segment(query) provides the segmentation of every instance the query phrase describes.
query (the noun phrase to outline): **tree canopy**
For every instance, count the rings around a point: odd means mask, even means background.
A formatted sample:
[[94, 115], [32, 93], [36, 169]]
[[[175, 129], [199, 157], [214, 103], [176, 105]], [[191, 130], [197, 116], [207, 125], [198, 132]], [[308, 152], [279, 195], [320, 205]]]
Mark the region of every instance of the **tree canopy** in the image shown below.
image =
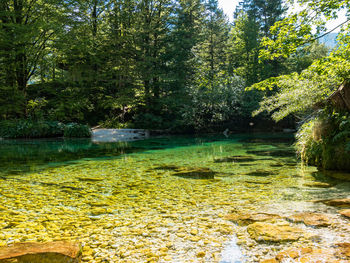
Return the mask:
[[[306, 7], [300, 13], [287, 15], [287, 8], [293, 3], [280, 0], [251, 0], [242, 2], [236, 9], [233, 24], [218, 6], [217, 0], [99, 0], [74, 1], [53, 0], [4, 0], [0, 5], [0, 119], [41, 118], [66, 122], [74, 121], [107, 127], [130, 127], [192, 131], [215, 130], [224, 126], [248, 128], [251, 121], [268, 119], [268, 115], [251, 116], [252, 112], [271, 111], [277, 120], [297, 111], [306, 111], [315, 100], [320, 100], [330, 92], [330, 87], [347, 77], [348, 38], [346, 26], [338, 40], [338, 48], [329, 54], [327, 48], [316, 41], [325, 30], [325, 20], [336, 17], [338, 9], [349, 7], [349, 1], [298, 1]], [[295, 98], [300, 92], [305, 97], [302, 104]]]

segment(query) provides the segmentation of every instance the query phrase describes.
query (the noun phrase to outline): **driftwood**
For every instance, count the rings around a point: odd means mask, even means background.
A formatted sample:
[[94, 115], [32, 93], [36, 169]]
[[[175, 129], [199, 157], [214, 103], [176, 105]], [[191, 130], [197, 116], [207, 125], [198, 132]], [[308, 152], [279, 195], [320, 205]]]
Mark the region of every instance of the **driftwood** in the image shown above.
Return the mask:
[[345, 110], [350, 111], [350, 81], [344, 81], [338, 89], [329, 96], [328, 100], [334, 108], [341, 110]]

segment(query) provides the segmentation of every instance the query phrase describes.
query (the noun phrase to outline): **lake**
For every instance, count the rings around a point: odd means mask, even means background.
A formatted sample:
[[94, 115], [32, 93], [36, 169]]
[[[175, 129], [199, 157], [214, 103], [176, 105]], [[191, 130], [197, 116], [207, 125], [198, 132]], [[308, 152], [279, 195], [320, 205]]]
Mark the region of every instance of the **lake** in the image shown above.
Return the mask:
[[[227, 138], [221, 135], [197, 137], [183, 136], [163, 137], [131, 142], [109, 143], [94, 143], [89, 140], [0, 140], [0, 247], [18, 242], [37, 241], [73, 240], [83, 243], [83, 262], [256, 262], [275, 257], [279, 252], [288, 248], [305, 247], [329, 250], [339, 243], [350, 242], [349, 221], [338, 213], [339, 208], [317, 200], [349, 197], [350, 183], [326, 177], [314, 167], [306, 167], [298, 161], [293, 146], [293, 136], [288, 134], [248, 134], [244, 135], [232, 135]], [[321, 214], [325, 217], [309, 219], [295, 219], [297, 215], [304, 212]]]

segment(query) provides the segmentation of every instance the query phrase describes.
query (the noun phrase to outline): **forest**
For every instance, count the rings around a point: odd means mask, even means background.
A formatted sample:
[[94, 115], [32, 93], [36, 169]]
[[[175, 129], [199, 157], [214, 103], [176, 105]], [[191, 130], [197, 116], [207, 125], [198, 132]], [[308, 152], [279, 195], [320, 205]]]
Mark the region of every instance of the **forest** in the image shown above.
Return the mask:
[[[60, 134], [64, 128], [61, 124], [84, 125], [112, 128], [139, 128], [163, 130], [173, 133], [186, 133], [221, 132], [227, 128], [233, 131], [248, 131], [253, 128], [272, 128], [272, 119], [279, 122], [279, 128], [299, 128], [299, 149], [302, 154], [311, 150], [308, 154], [315, 163], [320, 162], [318, 157], [321, 147], [310, 135], [314, 126], [322, 127], [332, 123], [327, 134], [341, 143], [343, 152], [349, 150], [350, 123], [347, 111], [337, 111], [323, 103], [330, 94], [349, 78], [349, 25], [347, 21], [327, 29], [326, 22], [336, 18], [341, 10], [349, 11], [350, 0], [323, 1], [313, 0], [286, 1], [278, 0], [249, 0], [240, 2], [235, 11], [232, 23], [219, 7], [217, 0], [46, 0], [3, 0], [0, 6], [0, 132], [3, 137], [36, 137]], [[318, 40], [335, 30], [339, 31], [336, 48], [326, 47]], [[31, 132], [32, 126], [41, 127], [39, 131]], [[297, 4], [301, 7], [296, 12], [291, 9]]]

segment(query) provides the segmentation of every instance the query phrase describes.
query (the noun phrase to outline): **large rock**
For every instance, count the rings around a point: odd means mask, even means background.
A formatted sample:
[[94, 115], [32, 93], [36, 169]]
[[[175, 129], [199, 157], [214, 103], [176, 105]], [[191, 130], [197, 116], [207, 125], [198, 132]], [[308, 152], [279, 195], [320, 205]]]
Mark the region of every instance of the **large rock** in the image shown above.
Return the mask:
[[236, 163], [249, 162], [253, 162], [257, 159], [252, 156], [237, 155], [237, 156], [224, 157], [222, 158], [214, 159], [214, 162], [217, 163]]
[[173, 171], [172, 175], [184, 178], [193, 179], [214, 179], [216, 172], [208, 168], [194, 167], [180, 167], [173, 165], [162, 165], [164, 166], [159, 166], [152, 169], [155, 170]]
[[284, 262], [283, 259], [287, 260], [291, 258], [290, 256], [294, 256], [293, 259], [297, 262], [307, 263], [312, 262], [319, 262], [336, 263], [340, 262], [335, 256], [333, 251], [328, 249], [310, 248], [300, 248], [298, 254], [296, 253], [290, 254], [283, 252], [278, 255], [277, 258], [279, 258], [279, 262]]
[[304, 231], [301, 229], [287, 225], [280, 225], [262, 222], [257, 222], [247, 226], [247, 230], [251, 238], [257, 241], [283, 242], [296, 241], [300, 238], [304, 236]]
[[266, 221], [267, 221], [280, 218], [280, 216], [276, 214], [262, 213], [237, 213], [233, 214], [229, 214], [224, 217], [227, 220], [231, 221], [240, 225], [247, 225], [255, 222]]
[[331, 224], [329, 219], [326, 215], [319, 213], [304, 212], [302, 213], [295, 214], [286, 218], [294, 222], [302, 222], [306, 225], [315, 226], [321, 227], [319, 226], [328, 226]]
[[[348, 154], [344, 152], [344, 150], [343, 149], [339, 149], [335, 154], [339, 155], [336, 157], [330, 158], [330, 162], [339, 163], [339, 168], [337, 168], [341, 171], [327, 170], [323, 171], [323, 174], [328, 177], [331, 177], [337, 179], [348, 181], [350, 181], [350, 170], [349, 172], [350, 166], [348, 165], [350, 165], [349, 161], [350, 159]], [[344, 153], [344, 155], [340, 156], [339, 157], [340, 153]]]
[[182, 168], [184, 169], [180, 169], [176, 172], [172, 174], [172, 175], [184, 178], [193, 179], [214, 179], [214, 174], [215, 176], [216, 172], [211, 170], [208, 168]]
[[338, 211], [340, 214], [346, 217], [350, 218], [350, 209], [345, 209]]
[[340, 244], [336, 244], [335, 248], [322, 249], [313, 247], [295, 247], [289, 248], [281, 252], [274, 258], [260, 261], [265, 263], [272, 262], [276, 263], [283, 262], [296, 262], [307, 263], [314, 262], [316, 263], [321, 262], [334, 263], [345, 262], [349, 261], [342, 261], [342, 259], [349, 257], [348, 252], [349, 254], [349, 243], [342, 243]]
[[324, 200], [319, 201], [327, 205], [338, 207], [350, 207], [350, 198], [346, 198], [342, 199], [338, 199]]
[[337, 248], [337, 255], [341, 257], [344, 256], [348, 258], [350, 258], [350, 243], [339, 243], [334, 246]]
[[13, 263], [11, 262], [22, 263], [76, 263], [80, 262], [81, 254], [81, 245], [78, 243], [66, 241], [58, 241], [54, 242], [38, 243], [34, 242], [18, 243], [8, 247], [0, 247], [0, 263]]
[[299, 248], [290, 248], [283, 251], [279, 253], [276, 257], [276, 258], [278, 261], [279, 262], [285, 259], [295, 259], [304, 255], [312, 252], [313, 249], [310, 247], [303, 247]]
[[302, 184], [307, 187], [323, 188], [329, 188], [333, 186], [333, 185], [328, 183], [322, 182], [312, 182], [308, 183]]

